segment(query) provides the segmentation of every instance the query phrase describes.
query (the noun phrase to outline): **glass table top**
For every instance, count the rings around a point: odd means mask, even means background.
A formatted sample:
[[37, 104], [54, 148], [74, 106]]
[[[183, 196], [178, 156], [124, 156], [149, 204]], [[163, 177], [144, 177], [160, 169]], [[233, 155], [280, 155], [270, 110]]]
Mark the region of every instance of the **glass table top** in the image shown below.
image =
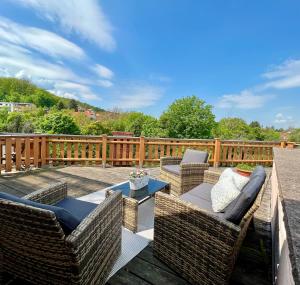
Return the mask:
[[163, 181], [151, 178], [150, 177], [148, 185], [138, 190], [131, 190], [130, 188], [129, 181], [113, 186], [108, 189], [115, 191], [121, 191], [123, 195], [138, 200], [140, 204], [141, 203], [146, 200], [152, 196], [157, 192], [164, 189], [164, 188], [168, 187], [168, 183]]

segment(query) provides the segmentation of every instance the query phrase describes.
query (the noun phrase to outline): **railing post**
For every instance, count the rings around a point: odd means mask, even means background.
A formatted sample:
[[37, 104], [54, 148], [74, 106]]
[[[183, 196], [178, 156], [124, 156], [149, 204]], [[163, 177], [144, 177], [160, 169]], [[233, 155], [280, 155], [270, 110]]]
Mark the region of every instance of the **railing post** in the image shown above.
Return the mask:
[[289, 149], [293, 149], [295, 146], [295, 142], [287, 142], [287, 148]]
[[221, 140], [219, 138], [215, 138], [215, 142], [214, 157], [214, 167], [218, 167], [220, 163], [220, 158], [221, 144]]
[[41, 138], [41, 166], [44, 167], [42, 166], [46, 165], [46, 164], [47, 160], [46, 162], [47, 150], [46, 138], [47, 137], [43, 136]]
[[143, 166], [143, 164], [145, 156], [145, 140], [144, 136], [141, 136], [140, 139], [139, 157], [139, 167], [142, 168]]
[[6, 172], [10, 172], [12, 169], [12, 140], [9, 136], [9, 138], [6, 138], [5, 145], [5, 170]]
[[103, 135], [102, 136], [102, 167], [104, 168], [106, 167], [107, 153], [107, 135], [105, 134]]
[[285, 148], [286, 146], [286, 141], [281, 141], [281, 145], [280, 143], [281, 148]]

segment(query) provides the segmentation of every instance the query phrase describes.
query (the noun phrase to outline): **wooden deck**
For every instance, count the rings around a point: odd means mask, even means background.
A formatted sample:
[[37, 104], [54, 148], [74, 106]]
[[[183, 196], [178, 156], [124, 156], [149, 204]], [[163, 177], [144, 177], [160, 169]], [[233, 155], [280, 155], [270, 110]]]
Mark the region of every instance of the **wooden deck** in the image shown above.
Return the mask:
[[[52, 183], [63, 181], [68, 183], [69, 195], [76, 197], [82, 196], [100, 190], [116, 183], [119, 183], [127, 179], [130, 168], [127, 167], [109, 168], [104, 169], [100, 167], [74, 167], [56, 168], [49, 168], [23, 174], [14, 174], [6, 176], [0, 176], [0, 191], [14, 194], [21, 197], [29, 193]], [[270, 272], [270, 259], [268, 255], [270, 243], [268, 239], [264, 236], [254, 232], [253, 227], [250, 227], [246, 238], [243, 244], [232, 279], [230, 284], [238, 285], [263, 284], [271, 284]], [[108, 282], [109, 285], [125, 284], [129, 285], [134, 284], [150, 284], [155, 285], [162, 284], [166, 285], [181, 284], [190, 284], [153, 256], [151, 244], [113, 276]], [[6, 275], [6, 281], [2, 284], [13, 285], [19, 284], [26, 285], [31, 285], [21, 280], [11, 280]], [[150, 170], [152, 176], [158, 176], [159, 172], [159, 168], [154, 168]], [[260, 213], [259, 219], [264, 216]]]

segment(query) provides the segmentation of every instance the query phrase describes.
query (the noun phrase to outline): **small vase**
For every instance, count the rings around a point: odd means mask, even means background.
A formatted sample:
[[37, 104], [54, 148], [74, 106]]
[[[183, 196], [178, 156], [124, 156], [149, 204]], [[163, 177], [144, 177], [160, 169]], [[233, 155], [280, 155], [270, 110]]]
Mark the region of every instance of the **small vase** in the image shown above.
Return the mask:
[[130, 179], [129, 182], [130, 185], [130, 189], [136, 191], [134, 190], [138, 190], [148, 185], [149, 180], [149, 176], [147, 175], [144, 176], [139, 178]]

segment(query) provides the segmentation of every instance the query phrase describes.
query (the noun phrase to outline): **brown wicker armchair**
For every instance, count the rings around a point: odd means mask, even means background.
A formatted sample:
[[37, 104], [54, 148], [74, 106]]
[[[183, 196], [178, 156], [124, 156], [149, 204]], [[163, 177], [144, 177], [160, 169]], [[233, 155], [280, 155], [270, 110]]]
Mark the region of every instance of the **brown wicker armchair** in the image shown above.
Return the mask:
[[[167, 181], [171, 184], [170, 194], [177, 196], [179, 196], [190, 190], [196, 186], [203, 182], [204, 172], [206, 170], [209, 168], [209, 163], [205, 162], [206, 163], [186, 163], [182, 162], [182, 158], [176, 157], [162, 157], [160, 161], [160, 179]], [[166, 167], [171, 166], [175, 166], [179, 166], [177, 171], [171, 171]]]
[[[0, 199], [0, 274], [6, 272], [16, 277], [29, 281], [34, 284], [104, 284], [113, 265], [120, 253], [121, 247], [122, 203], [121, 192], [115, 192], [102, 203], [95, 208], [77, 227], [71, 234], [65, 235], [53, 212], [22, 204]], [[67, 196], [67, 184], [59, 183], [44, 189], [40, 190], [26, 196], [27, 199], [45, 204], [55, 204]]]
[[[155, 202], [154, 248], [154, 254], [169, 266], [193, 284], [227, 284], [233, 269], [238, 252], [246, 234], [248, 226], [254, 213], [260, 205], [265, 186], [263, 186], [260, 191], [254, 203], [242, 219], [239, 225], [236, 225], [194, 205], [179, 198], [160, 192], [156, 193]], [[219, 177], [220, 173], [217, 172], [205, 171], [204, 178], [204, 182], [212, 184], [216, 183]]]

